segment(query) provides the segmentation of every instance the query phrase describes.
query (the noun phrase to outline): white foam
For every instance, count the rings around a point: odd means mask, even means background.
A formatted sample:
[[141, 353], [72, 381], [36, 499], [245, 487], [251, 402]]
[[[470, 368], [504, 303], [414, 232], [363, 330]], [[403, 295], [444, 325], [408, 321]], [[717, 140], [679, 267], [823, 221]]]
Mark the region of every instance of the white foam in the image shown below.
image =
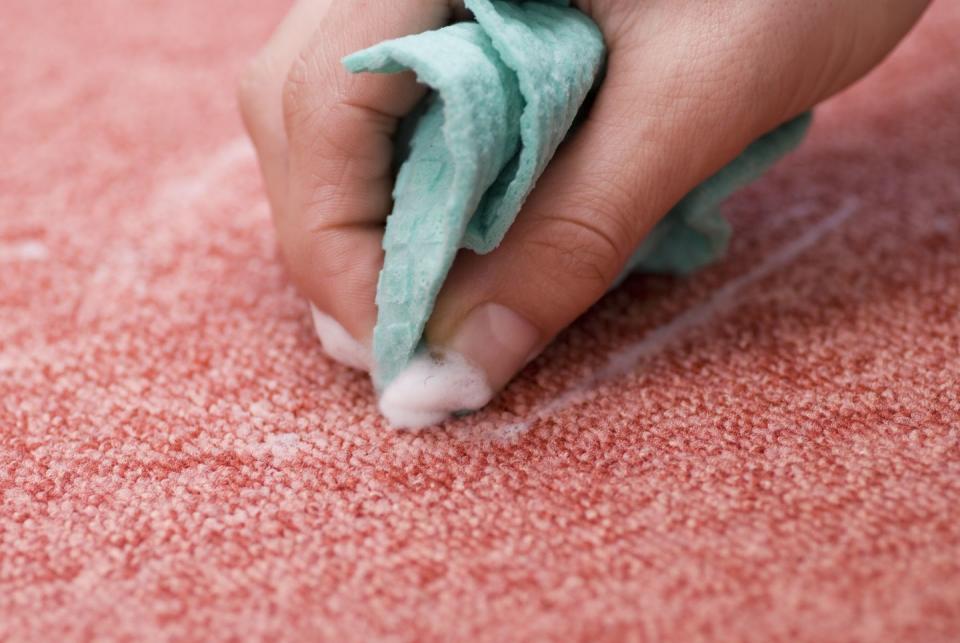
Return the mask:
[[394, 428], [420, 429], [438, 424], [455, 412], [479, 409], [488, 403], [494, 394], [483, 371], [454, 351], [424, 351], [414, 357], [404, 371], [391, 382], [380, 398], [380, 411]]
[[323, 313], [311, 304], [310, 306], [315, 329], [324, 350], [333, 359], [343, 364], [359, 370], [370, 372], [372, 361], [370, 350], [350, 335], [348, 331], [333, 318]]

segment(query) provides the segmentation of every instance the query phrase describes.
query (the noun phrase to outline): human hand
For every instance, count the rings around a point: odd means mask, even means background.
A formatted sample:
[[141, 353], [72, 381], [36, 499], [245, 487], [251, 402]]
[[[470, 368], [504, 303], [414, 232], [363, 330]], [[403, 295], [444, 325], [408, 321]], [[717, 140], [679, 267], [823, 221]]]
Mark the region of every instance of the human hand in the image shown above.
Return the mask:
[[[726, 164], [754, 139], [850, 84], [878, 63], [909, 30], [929, 0], [850, 0], [844, 3], [802, 0], [650, 0], [584, 0], [576, 4], [599, 24], [609, 48], [606, 79], [588, 116], [559, 151], [500, 247], [484, 257], [462, 252], [446, 282], [426, 332], [429, 344], [461, 353], [484, 371], [493, 389], [501, 388], [528, 360], [606, 291], [644, 235], [686, 192]], [[240, 82], [240, 100], [245, 122], [257, 148], [282, 250], [295, 282], [322, 314], [318, 319], [325, 346], [341, 360], [368, 369], [370, 339], [376, 318], [375, 291], [382, 260], [382, 226], [391, 207], [391, 138], [399, 119], [413, 107], [426, 91], [410, 76], [349, 75], [340, 58], [383, 40], [442, 26], [463, 12], [446, 0], [341, 1], [299, 0]], [[328, 341], [338, 333], [357, 341]]]

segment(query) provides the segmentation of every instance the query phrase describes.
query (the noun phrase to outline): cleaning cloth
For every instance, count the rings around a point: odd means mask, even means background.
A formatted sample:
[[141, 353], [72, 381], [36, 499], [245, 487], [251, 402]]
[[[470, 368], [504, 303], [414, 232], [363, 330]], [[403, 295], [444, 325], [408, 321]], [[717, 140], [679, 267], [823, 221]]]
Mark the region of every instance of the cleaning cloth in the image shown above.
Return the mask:
[[[487, 254], [501, 242], [525, 200], [569, 129], [602, 69], [605, 53], [602, 35], [592, 20], [565, 1], [517, 2], [498, 0], [465, 0], [476, 21], [387, 41], [346, 57], [343, 62], [351, 72], [395, 73], [411, 69], [432, 92], [402, 126], [397, 146], [400, 165], [394, 189], [394, 208], [387, 220], [383, 243], [386, 257], [377, 288], [378, 318], [373, 337], [374, 382], [381, 391], [405, 368], [422, 345], [422, 335], [440, 290], [459, 248]], [[718, 211], [718, 204], [739, 186], [754, 178], [800, 141], [809, 119], [803, 116], [757, 141], [730, 165], [688, 195], [655, 228], [628, 264], [628, 269], [688, 273], [722, 254], [729, 237], [729, 227]]]

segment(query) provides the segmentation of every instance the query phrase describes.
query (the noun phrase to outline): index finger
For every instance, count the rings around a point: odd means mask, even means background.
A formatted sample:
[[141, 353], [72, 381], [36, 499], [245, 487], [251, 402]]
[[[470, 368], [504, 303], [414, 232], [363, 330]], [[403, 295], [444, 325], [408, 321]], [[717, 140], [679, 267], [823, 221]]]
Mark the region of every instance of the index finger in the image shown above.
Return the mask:
[[[276, 219], [280, 243], [295, 281], [315, 306], [345, 327], [349, 335], [368, 345], [376, 319], [375, 298], [378, 274], [384, 261], [381, 243], [384, 222], [391, 208], [392, 170], [392, 138], [400, 117], [410, 111], [426, 91], [410, 74], [351, 76], [341, 64], [342, 57], [381, 41], [442, 26], [450, 19], [451, 7], [449, 0], [409, 1], [378, 3], [371, 8], [368, 3], [343, 2], [332, 5], [310, 43], [291, 67], [283, 92], [284, 119], [289, 147], [287, 205]], [[361, 5], [368, 8], [361, 21], [356, 14]]]

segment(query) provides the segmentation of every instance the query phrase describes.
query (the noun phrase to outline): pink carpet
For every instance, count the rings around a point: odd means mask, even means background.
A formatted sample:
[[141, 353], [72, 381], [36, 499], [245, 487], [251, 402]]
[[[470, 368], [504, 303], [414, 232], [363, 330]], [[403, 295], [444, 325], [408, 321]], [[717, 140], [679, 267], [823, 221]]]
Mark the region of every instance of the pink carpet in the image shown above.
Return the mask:
[[578, 322], [489, 409], [422, 436], [391, 432], [377, 415], [369, 381], [321, 356], [310, 322], [278, 259], [252, 153], [234, 110], [233, 78], [285, 10], [282, 1], [11, 0], [4, 3], [0, 62], [0, 641], [201, 640], [552, 640], [955, 641], [960, 639], [960, 28], [960, 3], [939, 0], [909, 41], [870, 79], [821, 109], [810, 140], [773, 174], [728, 204], [737, 232], [729, 259], [691, 279], [633, 278]]

